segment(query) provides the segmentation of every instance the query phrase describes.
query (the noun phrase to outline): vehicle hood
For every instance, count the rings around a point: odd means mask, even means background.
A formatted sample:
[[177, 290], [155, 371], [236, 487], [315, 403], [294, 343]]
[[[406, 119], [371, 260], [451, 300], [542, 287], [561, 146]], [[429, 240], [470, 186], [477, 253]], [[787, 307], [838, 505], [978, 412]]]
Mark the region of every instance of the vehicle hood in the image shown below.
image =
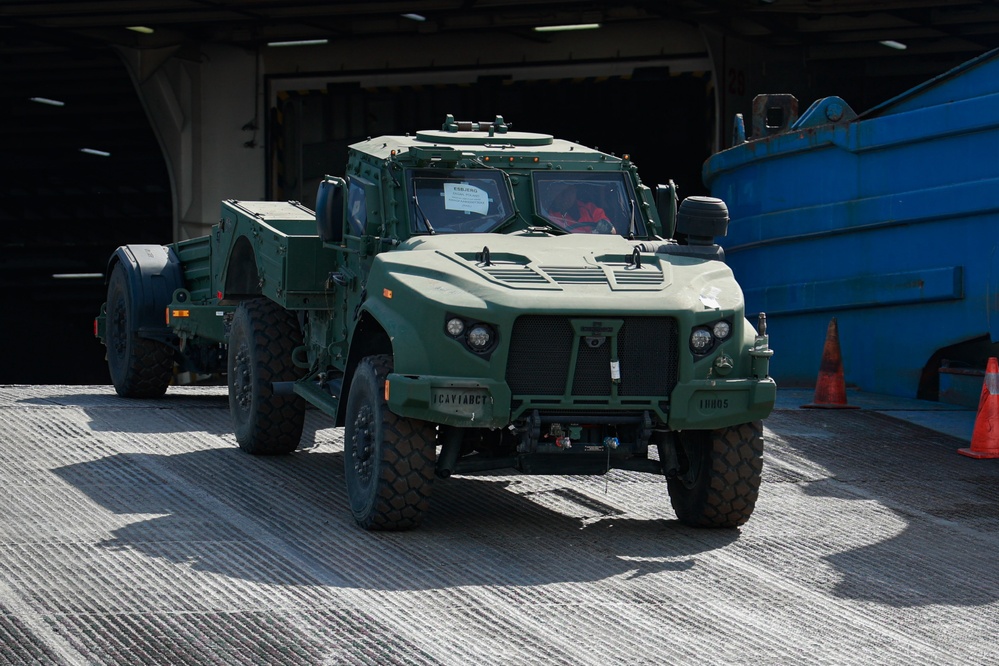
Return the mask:
[[555, 309], [627, 311], [642, 312], [667, 309], [701, 310], [742, 308], [742, 293], [724, 262], [641, 251], [649, 245], [612, 235], [583, 234], [554, 236], [526, 233], [522, 234], [472, 234], [423, 236], [407, 240], [392, 251], [378, 254], [368, 288], [384, 280], [387, 288], [400, 283], [425, 297], [461, 305], [504, 304], [521, 308], [534, 306]]

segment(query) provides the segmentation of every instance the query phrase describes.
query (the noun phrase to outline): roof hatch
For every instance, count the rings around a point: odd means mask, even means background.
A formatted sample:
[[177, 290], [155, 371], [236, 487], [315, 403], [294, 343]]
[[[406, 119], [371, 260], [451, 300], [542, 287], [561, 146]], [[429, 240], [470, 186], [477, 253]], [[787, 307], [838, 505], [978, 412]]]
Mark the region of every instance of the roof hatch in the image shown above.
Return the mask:
[[453, 115], [448, 114], [441, 130], [429, 130], [417, 131], [416, 139], [435, 143], [456, 145], [537, 146], [552, 145], [553, 136], [545, 134], [510, 131], [510, 127], [499, 115], [491, 122], [455, 121]]

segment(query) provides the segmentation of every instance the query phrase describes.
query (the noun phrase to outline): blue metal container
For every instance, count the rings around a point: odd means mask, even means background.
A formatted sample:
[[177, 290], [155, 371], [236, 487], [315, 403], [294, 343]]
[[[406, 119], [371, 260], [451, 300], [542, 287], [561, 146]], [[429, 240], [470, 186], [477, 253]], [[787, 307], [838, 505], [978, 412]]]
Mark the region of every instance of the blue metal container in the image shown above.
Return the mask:
[[999, 341], [999, 50], [995, 50], [956, 68], [858, 116], [838, 97], [819, 100], [797, 119], [785, 96], [761, 96], [753, 107], [757, 136], [712, 156], [704, 165], [703, 178], [712, 195], [726, 200], [732, 219], [724, 245], [727, 258], [745, 292], [747, 312], [767, 312], [775, 355], [770, 369], [781, 385], [814, 385], [829, 320], [837, 317], [846, 382], [868, 391], [911, 397], [939, 399], [941, 372], [970, 367], [974, 377]]

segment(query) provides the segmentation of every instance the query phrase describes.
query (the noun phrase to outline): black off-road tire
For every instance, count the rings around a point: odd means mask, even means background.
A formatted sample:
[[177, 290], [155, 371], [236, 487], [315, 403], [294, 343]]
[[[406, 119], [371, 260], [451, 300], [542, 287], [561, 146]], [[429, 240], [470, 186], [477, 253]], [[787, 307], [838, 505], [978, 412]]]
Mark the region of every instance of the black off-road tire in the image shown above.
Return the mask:
[[393, 369], [393, 358], [390, 354], [366, 357], [359, 364], [352, 380], [348, 399], [344, 440], [345, 476], [349, 503], [354, 518], [361, 527], [371, 530], [404, 530], [417, 527], [429, 505], [433, 482], [436, 457], [436, 428], [431, 423], [399, 416], [388, 410], [384, 395], [385, 378]]
[[666, 480], [673, 509], [680, 521], [691, 526], [729, 528], [737, 527], [747, 522], [755, 507], [761, 482], [764, 444], [762, 421], [756, 421], [710, 431], [688, 431], [679, 433], [677, 442], [678, 454], [681, 464], [681, 475]]
[[135, 314], [131, 300], [130, 286], [124, 265], [118, 263], [113, 270], [109, 282], [107, 297], [105, 331], [108, 367], [112, 382], [118, 395], [128, 398], [158, 398], [165, 393], [173, 375], [174, 353], [172, 348], [161, 342], [140, 337], [133, 329]]
[[303, 343], [296, 316], [265, 297], [241, 302], [234, 314], [229, 337], [227, 373], [230, 411], [237, 441], [242, 450], [255, 455], [277, 455], [290, 453], [297, 448], [302, 435], [305, 413], [305, 401], [297, 395], [274, 395], [272, 382], [297, 380], [302, 372], [292, 363], [292, 352]]

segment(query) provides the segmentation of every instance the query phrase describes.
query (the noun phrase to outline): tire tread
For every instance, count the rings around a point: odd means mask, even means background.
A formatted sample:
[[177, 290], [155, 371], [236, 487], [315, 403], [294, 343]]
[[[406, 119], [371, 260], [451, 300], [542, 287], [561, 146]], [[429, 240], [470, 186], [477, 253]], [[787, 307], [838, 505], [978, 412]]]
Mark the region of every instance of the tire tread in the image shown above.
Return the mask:
[[[424, 512], [429, 508], [435, 474], [436, 454], [436, 430], [434, 424], [397, 415], [388, 410], [384, 403], [384, 398], [380, 398], [381, 404], [383, 442], [375, 500], [368, 514], [354, 517], [362, 528], [373, 530], [408, 530], [419, 526]], [[383, 388], [385, 379], [393, 368], [393, 355], [376, 355], [363, 360], [372, 365], [379, 389]]]
[[256, 370], [253, 389], [257, 394], [254, 403], [256, 408], [250, 416], [249, 422], [240, 427], [236, 408], [231, 406], [240, 448], [254, 455], [281, 455], [290, 453], [298, 447], [304, 426], [305, 402], [300, 396], [274, 395], [271, 383], [275, 381], [293, 381], [299, 378], [300, 372], [292, 362], [292, 353], [302, 342], [296, 316], [265, 297], [242, 302], [249, 320], [249, 339], [251, 362]]
[[686, 524], [701, 527], [732, 528], [745, 524], [753, 513], [758, 498], [762, 477], [764, 442], [762, 421], [755, 421], [707, 432], [702, 445], [709, 447], [701, 474], [693, 488], [687, 489], [678, 479], [669, 479], [668, 485], [672, 503], [679, 519]]

